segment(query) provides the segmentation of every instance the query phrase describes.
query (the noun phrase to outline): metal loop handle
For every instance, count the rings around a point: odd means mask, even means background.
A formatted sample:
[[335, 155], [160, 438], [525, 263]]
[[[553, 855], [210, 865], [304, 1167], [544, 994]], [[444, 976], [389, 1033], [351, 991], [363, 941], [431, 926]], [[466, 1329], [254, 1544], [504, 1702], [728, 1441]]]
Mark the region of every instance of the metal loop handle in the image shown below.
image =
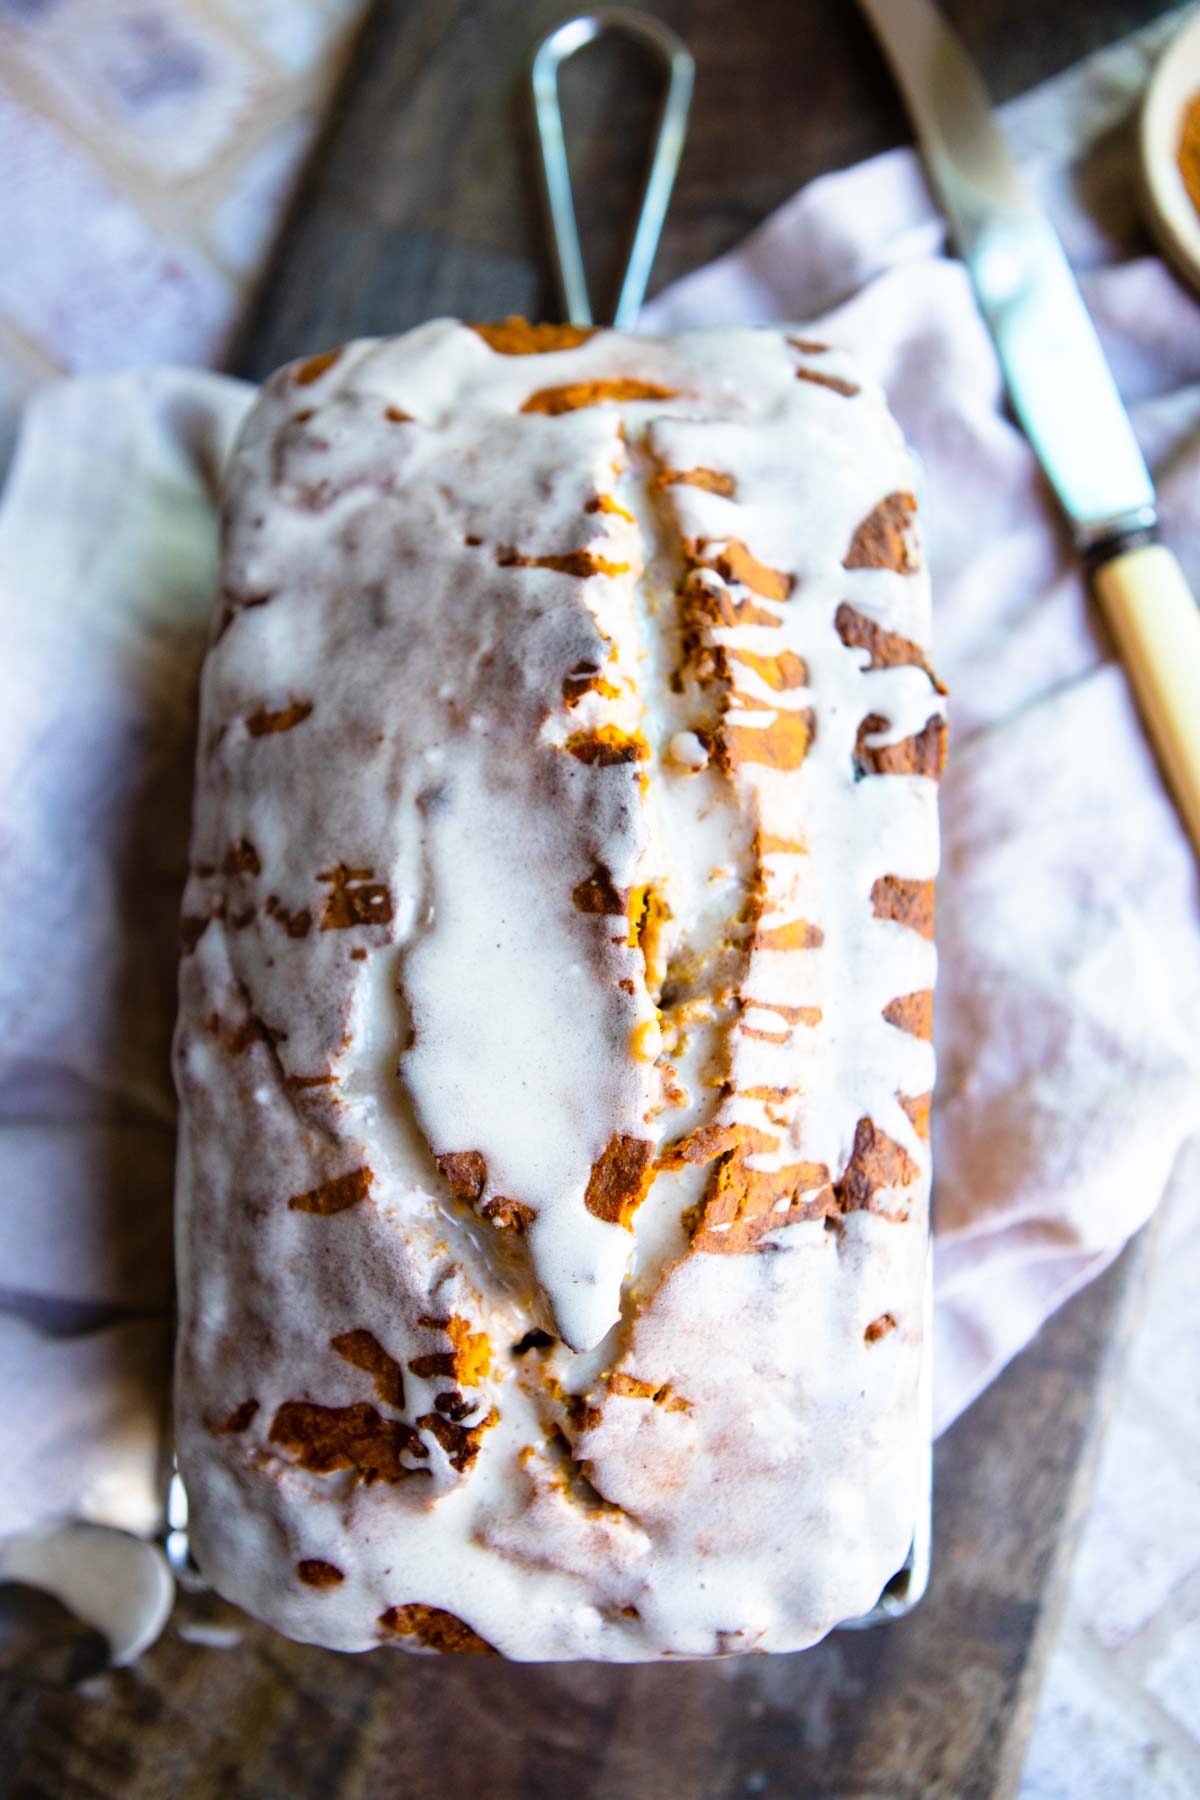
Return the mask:
[[545, 198], [564, 312], [569, 323], [586, 326], [594, 323], [578, 233], [558, 93], [558, 72], [563, 62], [605, 32], [619, 32], [649, 47], [666, 68], [668, 80], [640, 211], [613, 318], [615, 327], [632, 327], [641, 305], [660, 237], [683, 147], [694, 80], [694, 60], [680, 37], [661, 21], [638, 11], [617, 7], [601, 9], [570, 19], [553, 30], [538, 46], [532, 62], [531, 84], [544, 176]]

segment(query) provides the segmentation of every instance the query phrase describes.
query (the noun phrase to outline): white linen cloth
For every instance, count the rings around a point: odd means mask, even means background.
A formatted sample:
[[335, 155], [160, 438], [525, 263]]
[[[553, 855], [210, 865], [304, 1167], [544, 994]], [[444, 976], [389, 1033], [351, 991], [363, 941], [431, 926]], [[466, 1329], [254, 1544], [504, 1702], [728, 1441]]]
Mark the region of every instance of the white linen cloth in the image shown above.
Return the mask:
[[[911, 151], [897, 151], [812, 184], [737, 251], [656, 299], [646, 326], [787, 319], [851, 348], [879, 375], [921, 460], [939, 665], [952, 690], [952, 748], [944, 788], [945, 870], [939, 892], [935, 1380], [937, 1424], [944, 1429], [1066, 1296], [1104, 1267], [1155, 1207], [1200, 1125], [1200, 909], [1196, 867], [1087, 596], [1080, 567], [1026, 442], [1008, 419], [993, 351]], [[0, 512], [0, 1150], [4, 1262], [0, 1271], [0, 1536], [65, 1512], [150, 1529], [166, 1386], [173, 1100], [166, 1057], [174, 1006], [175, 920], [185, 858], [195, 683], [215, 571], [214, 482], [252, 390], [214, 375], [165, 371], [61, 383], [31, 405]], [[1133, 219], [1133, 151], [1115, 130], [1140, 82], [1156, 28], [1005, 109], [1006, 126], [1052, 204], [1159, 485], [1165, 536], [1200, 584], [1200, 311], [1142, 246]]]

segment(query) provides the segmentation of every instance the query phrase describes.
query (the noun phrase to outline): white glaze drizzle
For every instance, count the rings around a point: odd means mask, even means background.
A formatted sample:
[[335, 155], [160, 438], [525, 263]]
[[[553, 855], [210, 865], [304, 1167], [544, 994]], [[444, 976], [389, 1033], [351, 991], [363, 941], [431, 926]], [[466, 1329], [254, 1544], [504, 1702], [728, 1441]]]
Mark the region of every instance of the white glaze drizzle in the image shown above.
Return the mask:
[[[906, 1551], [914, 1493], [928, 1152], [898, 1101], [932, 1085], [930, 1047], [882, 1019], [885, 1004], [932, 981], [933, 946], [870, 906], [878, 877], [929, 878], [937, 860], [933, 783], [910, 775], [854, 780], [854, 739], [866, 712], [889, 720], [871, 744], [911, 737], [940, 708], [922, 669], [872, 669], [833, 629], [840, 601], [923, 646], [930, 626], [924, 576], [842, 567], [853, 533], [884, 497], [912, 485], [906, 454], [873, 386], [849, 397], [795, 377], [806, 358], [774, 330], [635, 339], [604, 332], [578, 348], [531, 357], [497, 355], [475, 334], [444, 321], [389, 343], [354, 345], [310, 384], [277, 377], [250, 421], [233, 469], [227, 574], [240, 609], [206, 668], [194, 875], [186, 912], [211, 919], [185, 964], [178, 1060], [182, 1093], [180, 1435], [201, 1559], [218, 1586], [292, 1634], [351, 1649], [379, 1641], [385, 1608], [413, 1600], [458, 1614], [509, 1656], [630, 1658], [800, 1646], [870, 1603]], [[863, 1115], [901, 1145], [917, 1166], [904, 1225], [860, 1211], [840, 1228], [787, 1224], [774, 1254], [687, 1255], [678, 1214], [704, 1192], [705, 1168], [660, 1174], [630, 1233], [581, 1204], [590, 1166], [613, 1133], [668, 1139], [718, 1116], [770, 1131], [780, 1146], [752, 1165], [846, 1164]], [[487, 1328], [496, 1355], [465, 1422], [499, 1413], [465, 1474], [425, 1432], [431, 1474], [395, 1484], [303, 1469], [269, 1437], [278, 1408], [297, 1400], [348, 1408], [372, 1398], [371, 1378], [329, 1351], [337, 1334], [364, 1330], [404, 1365], [443, 1341], [420, 1321], [454, 1314]], [[709, 641], [761, 657], [802, 656], [809, 681], [783, 693], [743, 663], [730, 728], [765, 729], [777, 711], [814, 709], [816, 738], [798, 770], [693, 768], [698, 691], [671, 692], [680, 563], [665, 520], [686, 538], [737, 539], [797, 583], [786, 602], [756, 601], [780, 623], [714, 629]], [[690, 1022], [674, 1066], [682, 1103], [664, 1105], [661, 1070], [643, 1056], [654, 1014], [639, 953], [611, 942], [624, 922], [575, 909], [571, 889], [601, 860], [619, 889], [650, 882], [672, 907], [663, 947], [717, 957], [744, 898], [755, 810], [764, 829], [809, 848], [764, 856], [769, 927], [803, 917], [825, 934], [814, 950], [751, 952], [730, 1051], [731, 1094], [704, 1086], [731, 1019], [727, 1006]], [[522, 1243], [452, 1201], [429, 1150], [482, 1153], [492, 1194], [521, 1200], [537, 1213]], [[519, 414], [533, 390], [606, 378], [650, 382], [677, 396], [546, 417]], [[324, 932], [316, 925], [340, 860], [387, 888], [392, 918]], [[591, 1507], [547, 1432], [550, 1376], [594, 1405], [569, 1431], [611, 1509]], [[651, 747], [644, 790], [636, 766], [592, 770], [561, 747], [573, 731], [640, 730]], [[359, 1161], [373, 1170], [370, 1200], [326, 1218], [288, 1208], [287, 1200]], [[504, 547], [532, 556], [587, 550], [630, 568], [614, 576], [500, 565]], [[610, 691], [563, 703], [566, 652], [601, 662]], [[683, 484], [651, 495], [655, 466], [728, 472], [734, 497]], [[585, 1355], [559, 1348], [511, 1359], [504, 1348], [550, 1319]], [[246, 718], [302, 699], [314, 710], [296, 729], [249, 736]], [[603, 1390], [613, 1369], [687, 1400], [686, 1409]], [[345, 1578], [317, 1592], [294, 1579], [297, 1558], [324, 1558]], [[440, 1384], [407, 1371], [405, 1419], [428, 1415]], [[249, 1001], [276, 1039], [228, 1048]], [[799, 1090], [782, 1124], [746, 1088]], [[778, 1004], [821, 1008], [821, 1023], [779, 1032]], [[268, 892], [311, 930], [294, 938], [263, 907]], [[215, 1428], [250, 1396], [259, 1408], [244, 1434]], [[221, 872], [231, 846], [247, 841], [260, 870]], [[857, 383], [844, 357], [824, 354], [820, 371]], [[867, 1345], [865, 1327], [887, 1313], [897, 1327]], [[608, 492], [635, 518], [587, 506]]]

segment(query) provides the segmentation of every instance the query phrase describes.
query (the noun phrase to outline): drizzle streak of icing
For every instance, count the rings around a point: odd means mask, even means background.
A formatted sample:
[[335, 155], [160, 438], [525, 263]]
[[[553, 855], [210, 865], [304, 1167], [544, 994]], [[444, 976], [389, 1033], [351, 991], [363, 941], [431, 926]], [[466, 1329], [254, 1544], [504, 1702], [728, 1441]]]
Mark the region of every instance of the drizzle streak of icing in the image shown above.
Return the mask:
[[513, 321], [481, 333], [446, 322], [311, 360], [272, 381], [246, 427], [229, 479], [222, 626], [205, 670], [200, 775], [175, 1058], [181, 1092], [179, 1438], [200, 1560], [217, 1586], [291, 1634], [352, 1650], [373, 1644], [616, 1660], [800, 1647], [871, 1604], [908, 1549], [916, 1483], [932, 1053], [927, 1037], [941, 702], [928, 666], [928, 594], [912, 517], [910, 463], [877, 389], [842, 357], [773, 331], [697, 332], [660, 340], [533, 330]]

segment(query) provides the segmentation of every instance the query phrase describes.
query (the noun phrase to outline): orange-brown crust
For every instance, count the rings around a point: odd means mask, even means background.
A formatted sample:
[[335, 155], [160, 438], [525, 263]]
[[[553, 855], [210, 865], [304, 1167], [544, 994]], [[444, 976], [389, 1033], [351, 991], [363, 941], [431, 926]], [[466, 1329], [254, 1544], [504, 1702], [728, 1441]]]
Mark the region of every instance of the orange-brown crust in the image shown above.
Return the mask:
[[737, 598], [727, 590], [715, 589], [701, 580], [691, 579], [684, 582], [679, 595], [681, 623], [683, 627], [688, 661], [695, 661], [699, 648], [699, 639], [704, 627], [731, 627], [737, 625], [759, 625], [777, 629], [783, 627], [780, 617], [748, 598]]
[[628, 572], [629, 563], [616, 563], [587, 550], [576, 550], [560, 554], [526, 555], [508, 547], [503, 547], [497, 551], [497, 561], [500, 567], [526, 567], [549, 570], [585, 579], [593, 575], [614, 576]]
[[932, 880], [916, 880], [888, 874], [878, 878], [873, 886], [871, 896], [874, 916], [894, 921], [917, 932], [931, 941], [934, 936], [934, 884]]
[[[819, 1216], [824, 1209], [822, 1196], [828, 1192], [829, 1172], [825, 1166], [807, 1161], [771, 1171], [749, 1168], [746, 1158], [765, 1149], [763, 1135], [745, 1127], [734, 1126], [737, 1142], [719, 1158], [711, 1177], [693, 1238], [693, 1249], [705, 1253], [736, 1253], [754, 1249], [767, 1233], [809, 1217]], [[814, 1199], [802, 1200], [802, 1194], [816, 1194]], [[779, 1140], [768, 1140], [777, 1149]]]
[[660, 1406], [666, 1411], [689, 1412], [692, 1404], [683, 1397], [673, 1394], [669, 1384], [657, 1384], [642, 1380], [617, 1370], [608, 1376], [607, 1383], [610, 1396], [646, 1399]]
[[922, 1141], [928, 1141], [930, 1134], [930, 1123], [932, 1092], [928, 1092], [919, 1096], [898, 1096], [899, 1103], [910, 1120], [917, 1135]]
[[192, 954], [211, 921], [211, 915], [198, 916], [185, 914], [181, 917], [179, 931], [181, 953], [185, 956]]
[[806, 664], [794, 651], [786, 650], [775, 656], [767, 656], [740, 649], [730, 649], [725, 652], [729, 661], [748, 667], [777, 692], [790, 691], [808, 685], [809, 676]]
[[431, 1434], [446, 1453], [452, 1467], [460, 1473], [468, 1473], [479, 1456], [483, 1435], [499, 1422], [499, 1416], [494, 1407], [481, 1422], [472, 1426], [466, 1426], [436, 1412], [421, 1416], [416, 1423]]
[[499, 1653], [467, 1624], [453, 1614], [440, 1608], [417, 1603], [389, 1607], [379, 1618], [379, 1625], [390, 1634], [400, 1636], [413, 1636], [426, 1648], [442, 1654], [480, 1654], [493, 1656]]
[[389, 924], [393, 918], [393, 904], [388, 886], [373, 880], [373, 868], [352, 868], [340, 862], [332, 869], [318, 873], [317, 880], [332, 884], [320, 921], [320, 931]]
[[566, 1394], [561, 1397], [566, 1416], [573, 1430], [579, 1435], [594, 1429], [602, 1422], [602, 1412], [600, 1408], [590, 1403], [584, 1394]]
[[854, 397], [861, 392], [860, 386], [841, 377], [826, 373], [799, 367], [796, 372], [797, 378], [813, 384], [823, 386], [843, 397]]
[[632, 1218], [648, 1192], [654, 1173], [654, 1145], [652, 1140], [616, 1133], [593, 1165], [585, 1195], [585, 1206], [595, 1217], [632, 1229]]
[[527, 1204], [507, 1197], [499, 1196], [486, 1203], [480, 1210], [482, 1216], [499, 1229], [509, 1230], [523, 1236], [536, 1217], [536, 1210]]
[[870, 657], [867, 667], [871, 670], [904, 666], [920, 667], [927, 674], [939, 695], [947, 691], [934, 672], [921, 648], [914, 642], [884, 628], [871, 618], [842, 601], [835, 615], [835, 627], [843, 643], [849, 647], [867, 649]]
[[858, 1121], [852, 1153], [841, 1176], [833, 1182], [825, 1165], [802, 1163], [770, 1171], [747, 1167], [747, 1158], [777, 1149], [780, 1140], [739, 1124], [708, 1128], [673, 1146], [659, 1166], [678, 1167], [684, 1162], [718, 1159], [706, 1194], [693, 1219], [692, 1249], [702, 1253], [743, 1253], [760, 1249], [765, 1236], [787, 1225], [819, 1218], [838, 1218], [853, 1211], [870, 1210], [898, 1223], [908, 1217], [907, 1208], [892, 1212], [878, 1204], [878, 1196], [886, 1190], [908, 1188], [921, 1172], [907, 1152], [865, 1117]]
[[470, 327], [497, 355], [516, 356], [551, 353], [576, 348], [594, 335], [597, 328], [558, 323], [533, 323], [518, 315], [512, 315], [502, 321], [471, 323]]
[[317, 1185], [307, 1192], [292, 1196], [287, 1203], [290, 1210], [320, 1215], [330, 1215], [342, 1212], [368, 1199], [370, 1195], [373, 1173], [369, 1167], [361, 1166]]
[[430, 1453], [414, 1427], [402, 1421], [383, 1419], [372, 1406], [362, 1401], [346, 1407], [331, 1407], [305, 1401], [288, 1401], [279, 1407], [271, 1424], [270, 1441], [290, 1452], [302, 1468], [320, 1475], [348, 1468], [356, 1478], [368, 1486], [378, 1480], [394, 1484], [429, 1471], [409, 1467], [401, 1459], [404, 1454], [426, 1459]]
[[649, 758], [649, 747], [644, 738], [624, 732], [614, 726], [605, 725], [591, 731], [572, 734], [565, 742], [565, 750], [582, 763], [603, 767], [640, 762]]
[[249, 1428], [260, 1408], [258, 1400], [251, 1398], [240, 1403], [231, 1410], [218, 1429], [224, 1434], [238, 1434]]
[[652, 480], [652, 489], [659, 491], [670, 485], [689, 485], [728, 498], [733, 498], [737, 492], [734, 476], [705, 467], [697, 467], [688, 470], [660, 469]]
[[616, 886], [606, 865], [598, 864], [592, 874], [576, 885], [572, 892], [573, 904], [578, 911], [589, 914], [598, 914], [608, 916], [623, 916], [627, 914], [630, 901], [630, 891]]
[[295, 366], [292, 371], [292, 379], [295, 386], [307, 386], [313, 383], [339, 360], [341, 353], [340, 347], [309, 357]]
[[522, 413], [555, 416], [607, 402], [622, 403], [655, 400], [665, 401], [675, 398], [675, 391], [657, 384], [631, 379], [613, 379], [582, 382], [538, 390], [529, 397], [521, 408]]
[[706, 1165], [734, 1148], [740, 1147], [744, 1153], [768, 1153], [778, 1148], [779, 1138], [760, 1132], [749, 1126], [735, 1123], [715, 1123], [699, 1127], [665, 1147], [659, 1153], [657, 1167], [663, 1170], [679, 1169], [689, 1165]]
[[653, 1399], [657, 1390], [655, 1384], [642, 1381], [629, 1375], [619, 1372], [615, 1372], [608, 1377], [607, 1385], [610, 1394], [622, 1397], [642, 1398]]
[[255, 846], [250, 840], [243, 838], [232, 845], [227, 851], [222, 864], [225, 875], [231, 878], [239, 875], [258, 876], [261, 872], [261, 861]]
[[774, 1013], [789, 1025], [815, 1026], [821, 1022], [823, 1014], [819, 1006], [791, 1005], [755, 998], [743, 1001], [743, 1006], [750, 1006]]
[[883, 1017], [900, 1030], [927, 1041], [932, 1038], [933, 997], [931, 989], [925, 989], [892, 999], [883, 1009]]
[[258, 737], [285, 732], [293, 729], [312, 715], [314, 709], [312, 701], [293, 701], [287, 706], [274, 712], [262, 704], [246, 717], [245, 724], [250, 737]]
[[272, 1046], [276, 1041], [271, 1029], [263, 1020], [252, 1013], [247, 1013], [234, 1025], [224, 1027], [221, 1018], [215, 1014], [205, 1021], [206, 1028], [219, 1038], [223, 1048], [232, 1056], [240, 1056], [257, 1044]]
[[330, 1341], [332, 1349], [347, 1362], [373, 1376], [376, 1395], [384, 1403], [397, 1410], [402, 1410], [406, 1402], [402, 1366], [390, 1355], [370, 1332], [364, 1329], [356, 1329], [333, 1337]]
[[741, 584], [762, 597], [778, 602], [786, 602], [794, 588], [795, 578], [792, 574], [772, 568], [758, 560], [741, 539], [715, 540], [701, 539], [687, 546], [688, 559], [698, 567], [713, 568], [726, 582]]
[[771, 853], [797, 854], [807, 854], [808, 845], [798, 837], [786, 837], [766, 831], [759, 827], [756, 831], [754, 841], [754, 850], [757, 860]]
[[654, 988], [659, 979], [665, 959], [663, 955], [663, 940], [666, 926], [673, 916], [670, 906], [658, 889], [648, 884], [631, 890], [628, 900], [629, 931], [627, 941], [629, 946], [640, 949], [644, 963], [647, 985]]
[[819, 948], [824, 942], [824, 931], [816, 924], [800, 919], [778, 927], [756, 929], [752, 946], [757, 950], [790, 951]]
[[784, 771], [794, 771], [803, 764], [815, 732], [815, 717], [812, 709], [778, 712], [766, 727], [754, 727], [722, 723], [717, 740], [719, 764], [728, 771], [750, 763]]
[[636, 523], [636, 515], [619, 503], [613, 495], [606, 493], [598, 493], [586, 502], [584, 510], [588, 513], [605, 513], [620, 517], [631, 523]]
[[265, 903], [264, 912], [286, 931], [287, 936], [298, 941], [307, 937], [312, 927], [312, 915], [308, 908], [299, 909], [294, 912], [289, 912], [277, 895], [271, 894]]
[[322, 1559], [303, 1559], [296, 1565], [296, 1573], [301, 1582], [314, 1588], [324, 1588], [339, 1585], [345, 1578], [342, 1570], [335, 1565]]
[[472, 1204], [478, 1200], [485, 1189], [488, 1177], [487, 1164], [481, 1152], [474, 1150], [460, 1152], [444, 1153], [436, 1158], [439, 1168], [449, 1184], [456, 1199]]
[[563, 678], [562, 689], [565, 704], [569, 707], [575, 705], [589, 692], [598, 692], [609, 698], [617, 697], [619, 690], [605, 679], [604, 672], [598, 664], [582, 662], [573, 667]]
[[947, 731], [945, 719], [940, 715], [932, 715], [920, 732], [894, 743], [872, 746], [866, 740], [890, 727], [890, 721], [882, 715], [873, 713], [866, 716], [860, 724], [854, 752], [854, 766], [858, 775], [916, 775], [939, 780], [945, 765]]
[[887, 496], [856, 529], [843, 564], [846, 569], [887, 569], [902, 574], [915, 573], [920, 565], [915, 559], [911, 542], [911, 528], [917, 509], [915, 497], [909, 492], [896, 492]]
[[445, 1318], [421, 1317], [420, 1324], [428, 1329], [444, 1333], [450, 1339], [451, 1349], [423, 1354], [410, 1360], [407, 1367], [423, 1378], [447, 1376], [463, 1387], [477, 1387], [487, 1375], [491, 1361], [490, 1342], [486, 1333], [472, 1330], [470, 1321], [456, 1315]]
[[[858, 1120], [852, 1154], [841, 1177], [834, 1185], [833, 1190], [838, 1209], [842, 1214], [862, 1210], [880, 1211], [875, 1202], [880, 1192], [889, 1189], [904, 1189], [916, 1182], [920, 1174], [919, 1167], [901, 1146], [875, 1127], [870, 1118], [865, 1117]], [[903, 1215], [887, 1214], [888, 1217], [907, 1217], [906, 1211]]]

